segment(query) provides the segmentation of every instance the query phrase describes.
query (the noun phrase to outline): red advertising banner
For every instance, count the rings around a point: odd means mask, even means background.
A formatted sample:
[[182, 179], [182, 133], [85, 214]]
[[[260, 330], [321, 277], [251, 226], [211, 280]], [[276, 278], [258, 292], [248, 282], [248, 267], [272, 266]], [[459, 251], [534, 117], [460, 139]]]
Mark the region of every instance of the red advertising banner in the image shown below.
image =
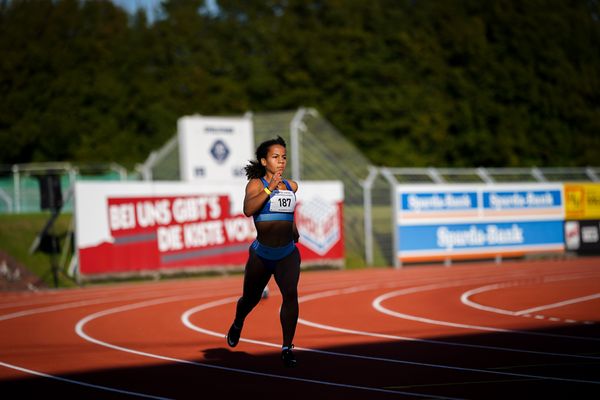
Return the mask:
[[[243, 189], [236, 186], [223, 188], [213, 187], [203, 193], [198, 193], [198, 187], [192, 184], [164, 184], [143, 183], [127, 184], [78, 182], [76, 186], [76, 233], [80, 276], [86, 277], [206, 269], [243, 268], [248, 255], [248, 248], [256, 236], [253, 220], [243, 215], [236, 193], [243, 193]], [[343, 266], [344, 257], [343, 234], [343, 204], [341, 196], [324, 196], [319, 188], [311, 191], [311, 183], [303, 183], [309, 192], [320, 193], [319, 197], [309, 196], [299, 196], [295, 214], [296, 221], [301, 237], [298, 245], [304, 266], [318, 264]]]

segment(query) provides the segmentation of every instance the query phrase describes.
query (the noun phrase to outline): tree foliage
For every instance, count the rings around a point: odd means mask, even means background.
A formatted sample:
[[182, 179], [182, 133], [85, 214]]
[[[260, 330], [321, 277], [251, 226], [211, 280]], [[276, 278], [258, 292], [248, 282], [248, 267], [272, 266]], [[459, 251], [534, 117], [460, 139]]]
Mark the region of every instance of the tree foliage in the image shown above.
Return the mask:
[[12, 0], [0, 4], [0, 164], [40, 161], [116, 161], [131, 168], [174, 134], [178, 117], [191, 114], [225, 115], [297, 108], [301, 106], [314, 106], [376, 164], [392, 166], [574, 166], [597, 165], [600, 158], [600, 7], [597, 0], [369, 0], [218, 0], [218, 13], [207, 13], [202, 0], [163, 0], [161, 18], [150, 23], [142, 12], [130, 15], [109, 1], [47, 0]]

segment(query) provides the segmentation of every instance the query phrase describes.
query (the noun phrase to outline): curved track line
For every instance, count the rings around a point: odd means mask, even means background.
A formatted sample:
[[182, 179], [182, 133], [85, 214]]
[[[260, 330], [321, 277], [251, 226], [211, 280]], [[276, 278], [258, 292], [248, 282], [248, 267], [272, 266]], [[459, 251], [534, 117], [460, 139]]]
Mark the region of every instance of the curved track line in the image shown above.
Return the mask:
[[[133, 392], [123, 391], [118, 389], [91, 384], [50, 375], [36, 371], [31, 370], [21, 367], [0, 361], [0, 365], [27, 373], [61, 381], [120, 393], [136, 395], [142, 397], [161, 399], [164, 398]], [[124, 299], [116, 300], [93, 299], [93, 300], [80, 301], [66, 305], [58, 305], [43, 307], [34, 310], [30, 310], [13, 313], [2, 316], [0, 320], [4, 320], [23, 316], [36, 314], [45, 312], [58, 311], [69, 308], [73, 308], [79, 306], [99, 304], [106, 302], [122, 301]], [[210, 368], [222, 369], [224, 368], [210, 364], [196, 363], [185, 360], [181, 360], [166, 358], [162, 356], [148, 353], [139, 352], [139, 354], [155, 358], [160, 358], [172, 361], [187, 363], [196, 364]], [[373, 360], [377, 358], [365, 356], [351, 355], [346, 355], [342, 353], [334, 353], [316, 350], [312, 350], [320, 353], [344, 356]], [[27, 302], [22, 302], [19, 304], [12, 303], [6, 304], [2, 304], [1, 308], [13, 306], [23, 306]], [[252, 371], [240, 370], [236, 372], [270, 376], [270, 374], [264, 374]], [[148, 296], [147, 292], [143, 292], [138, 295], [130, 296], [134, 298], [137, 297]], [[96, 344], [104, 345], [111, 347], [112, 345], [97, 340]], [[414, 364], [408, 361], [388, 360], [394, 362], [400, 362], [410, 364]], [[365, 388], [366, 390], [383, 391], [383, 390], [375, 388]], [[121, 348], [115, 345], [115, 349], [126, 351], [130, 349]], [[331, 382], [330, 384], [334, 386], [346, 386], [342, 384], [338, 384]], [[386, 391], [391, 393], [400, 394], [403, 392], [393, 391]], [[289, 379], [289, 378], [276, 375], [273, 377], [280, 378]], [[551, 378], [541, 377], [541, 379], [562, 379], [560, 378]], [[194, 296], [184, 296], [189, 298], [194, 297], [205, 297], [196, 295]], [[581, 381], [584, 383], [598, 383], [596, 382]], [[443, 368], [445, 366], [433, 365], [439, 368]], [[279, 347], [278, 345], [270, 344], [271, 346]], [[415, 363], [418, 365], [428, 365], [426, 364]], [[82, 294], [88, 295], [91, 293], [87, 292]], [[52, 300], [65, 300], [53, 298]], [[167, 301], [177, 301], [182, 299], [172, 300]], [[82, 328], [81, 333], [85, 335]], [[491, 372], [484, 370], [480, 372]], [[410, 337], [406, 340], [413, 340]], [[231, 371], [236, 369], [227, 369]], [[311, 382], [310, 379], [305, 381]], [[257, 341], [255, 343], [262, 343]], [[221, 337], [224, 335], [218, 335]], [[310, 349], [304, 349], [310, 351]], [[130, 351], [135, 352], [135, 350]]]
[[[551, 356], [555, 356], [579, 358], [590, 359], [600, 359], [600, 357], [563, 353], [544, 352], [511, 348], [503, 347], [469, 344], [465, 343], [449, 342], [437, 340], [407, 337], [395, 335], [383, 334], [365, 331], [354, 330], [336, 327], [330, 325], [320, 324], [299, 318], [298, 323], [320, 329], [333, 331], [343, 333], [397, 340], [419, 342], [443, 345], [491, 350], [533, 354]], [[306, 301], [326, 297], [342, 294], [347, 294], [342, 290], [325, 291], [320, 294], [315, 294], [300, 298]], [[416, 292], [418, 288], [402, 289], [408, 292]], [[426, 285], [421, 288], [425, 288], [433, 285]], [[354, 289], [347, 293], [358, 291]]]
[[[484, 311], [501, 314], [515, 316], [525, 316], [528, 314], [572, 304], [593, 300], [600, 298], [600, 293], [596, 293], [591, 295], [574, 298], [558, 302], [530, 308], [528, 309], [517, 311], [512, 311], [496, 307], [489, 306], [476, 302], [470, 298], [474, 295], [494, 290], [517, 286], [515, 285], [499, 283], [472, 289], [463, 293], [460, 298], [462, 303], [467, 306]], [[559, 321], [561, 319], [555, 319]]]
[[543, 306], [535, 307], [529, 309], [518, 311], [515, 315], [522, 315], [527, 313], [531, 313], [548, 309], [560, 307], [567, 305], [588, 301], [600, 298], [600, 293], [594, 293], [596, 294], [574, 298], [555, 303], [549, 304]]
[[398, 318], [406, 319], [429, 324], [454, 327], [458, 328], [476, 330], [507, 333], [515, 333], [527, 335], [551, 337], [564, 338], [591, 341], [600, 341], [600, 338], [585, 337], [536, 332], [498, 328], [476, 325], [457, 323], [432, 319], [399, 312], [387, 309], [381, 305], [382, 302], [391, 298], [400, 296], [419, 291], [423, 291], [432, 290], [462, 285], [464, 283], [459, 282], [457, 283], [426, 285], [422, 287], [418, 288], [403, 289], [387, 293], [378, 297], [372, 302], [372, 306], [378, 311], [385, 314]]
[[[88, 300], [83, 300], [70, 303], [66, 303], [25, 310], [3, 315], [0, 315], [0, 321], [1, 321], [48, 312], [56, 312], [83, 306], [95, 305], [108, 303], [112, 303], [120, 301], [133, 300], [146, 297], [159, 296], [164, 296], [164, 291], [160, 292], [156, 291], [149, 294], [144, 293], [140, 293], [115, 299], [114, 297]], [[224, 291], [217, 293], [211, 293], [210, 296], [218, 296], [227, 293], [231, 291]]]
[[[561, 381], [579, 383], [600, 384], [600, 381], [592, 381], [575, 379], [524, 374], [506, 372], [453, 366], [438, 364], [425, 363], [402, 360], [392, 359], [335, 352], [308, 348], [296, 347], [297, 350], [329, 355], [368, 360], [373, 361], [387, 362], [408, 365], [420, 366], [461, 371], [518, 377], [531, 379]], [[203, 304], [192, 308], [183, 313], [181, 319], [185, 326], [198, 332], [221, 338], [225, 337], [225, 334], [202, 328], [191, 323], [189, 319], [192, 314], [212, 308], [234, 302], [238, 299], [236, 298], [228, 298]], [[279, 347], [278, 344], [250, 339], [240, 338], [240, 341], [260, 345], [271, 347]], [[359, 332], [340, 329], [341, 332], [348, 333]], [[381, 335], [376, 337], [390, 338], [394, 338], [390, 335]], [[349, 288], [347, 292], [357, 292], [356, 288]], [[419, 339], [413, 339], [416, 341], [422, 341]]]
[[[334, 382], [287, 376], [242, 369], [236, 368], [225, 367], [217, 365], [191, 361], [131, 349], [111, 344], [94, 338], [88, 335], [84, 331], [84, 326], [89, 322], [95, 319], [108, 315], [116, 313], [169, 302], [183, 300], [178, 297], [143, 302], [135, 304], [106, 310], [92, 314], [80, 320], [76, 325], [76, 333], [84, 339], [93, 343], [116, 350], [129, 353], [151, 358], [220, 370], [257, 376], [317, 384], [359, 390], [392, 394], [398, 394], [429, 398], [455, 400], [455, 398], [440, 396], [424, 395], [416, 393], [391, 390], [338, 383]], [[238, 297], [233, 297], [209, 303], [219, 305], [237, 301]], [[221, 338], [225, 335], [219, 335]]]
[[[78, 289], [70, 289], [60, 290], [50, 289], [34, 293], [20, 294], [15, 294], [16, 299], [6, 301], [0, 297], [0, 309], [31, 306], [35, 306], [41, 304], [56, 303], [68, 301], [73, 301], [73, 298], [81, 300], [83, 298], [90, 300], [99, 296], [128, 294], [133, 295], [132, 291], [147, 294], [148, 288], [136, 285], [121, 285], [109, 287], [98, 287], [86, 288], [82, 290]], [[444, 280], [443, 277], [433, 276], [435, 277], [414, 277], [404, 281], [403, 284], [415, 284], [418, 282], [426, 282], [430, 283], [433, 280]], [[319, 281], [311, 283], [310, 287], [304, 286], [303, 290], [319, 290], [332, 288], [332, 283], [324, 283]], [[356, 277], [343, 277], [345, 278], [335, 281], [336, 286], [344, 287], [349, 284], [352, 285], [357, 283]], [[359, 283], [378, 283], [390, 277], [369, 277], [367, 282], [363, 278]], [[239, 282], [226, 282], [230, 287], [219, 286], [219, 289], [224, 289], [239, 290]], [[207, 285], [195, 285], [192, 287], [185, 285], [187, 289], [202, 289]], [[168, 287], [179, 290], [181, 285], [177, 283], [175, 284], [169, 284]], [[529, 276], [519, 271], [512, 273], [518, 276]], [[163, 295], [165, 290], [161, 285], [160, 291]], [[278, 290], [275, 286], [273, 289]]]
[[[0, 317], [0, 321], [32, 315], [48, 312], [60, 311], [81, 306], [93, 305], [118, 301], [131, 300], [149, 295], [143, 293], [139, 293], [131, 296], [126, 296], [119, 299], [100, 299], [80, 301], [77, 302], [38, 308], [36, 309], [9, 314]], [[0, 360], [0, 365], [8, 368], [17, 370], [39, 376], [89, 387], [92, 387], [104, 390], [150, 398], [161, 399], [167, 399], [169, 398], [158, 397], [135, 392], [130, 392], [105, 386], [96, 385], [80, 381], [72, 380], [28, 369], [4, 362]], [[213, 295], [201, 294], [203, 295], [196, 294], [194, 295], [188, 295], [192, 298], [207, 297]], [[150, 296], [155, 296], [154, 292], [151, 292]]]
[[[131, 295], [152, 292], [150, 291], [164, 293], [165, 287], [148, 287], [130, 285], [126, 286], [95, 287], [82, 289], [49, 289], [43, 292], [36, 292], [33, 297], [25, 298], [14, 301], [4, 302], [0, 304], [0, 309], [16, 307], [36, 306], [41, 304], [56, 303], [78, 300], [90, 300], [96, 298], [108, 296], [119, 296], [125, 294]], [[179, 289], [178, 285], [167, 285], [167, 288], [171, 287]], [[185, 288], [189, 290], [192, 287], [186, 286]]]
[[463, 293], [461, 296], [461, 302], [466, 305], [473, 308], [485, 311], [506, 315], [512, 316], [516, 316], [516, 312], [508, 310], [483, 305], [475, 302], [468, 298], [474, 295], [481, 293], [492, 290], [517, 286], [516, 284], [500, 283], [496, 283], [472, 289]]
[[170, 398], [162, 397], [155, 396], [137, 392], [123, 390], [105, 386], [98, 385], [56, 376], [28, 369], [0, 361], [0, 366], [16, 370], [30, 374], [46, 378], [68, 383], [101, 390], [134, 396], [153, 399], [166, 400], [170, 400]]

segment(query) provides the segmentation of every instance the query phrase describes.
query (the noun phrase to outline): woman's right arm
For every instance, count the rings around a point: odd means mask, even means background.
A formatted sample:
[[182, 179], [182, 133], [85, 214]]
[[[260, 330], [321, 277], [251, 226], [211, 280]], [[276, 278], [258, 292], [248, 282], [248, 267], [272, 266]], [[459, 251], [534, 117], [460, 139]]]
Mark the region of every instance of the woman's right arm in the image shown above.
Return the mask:
[[263, 207], [264, 203], [268, 200], [270, 196], [264, 191], [264, 187], [262, 181], [259, 179], [251, 179], [246, 186], [246, 190], [245, 195], [243, 209], [244, 214], [248, 217], [252, 216], [256, 213]]

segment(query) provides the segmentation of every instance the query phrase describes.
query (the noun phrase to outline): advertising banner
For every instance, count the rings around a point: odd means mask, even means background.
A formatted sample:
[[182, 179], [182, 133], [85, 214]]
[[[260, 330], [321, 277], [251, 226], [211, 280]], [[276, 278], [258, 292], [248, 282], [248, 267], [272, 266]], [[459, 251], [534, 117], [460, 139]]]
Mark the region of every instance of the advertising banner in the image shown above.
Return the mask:
[[565, 232], [565, 241], [567, 250], [574, 251], [583, 254], [600, 254], [600, 184], [596, 183], [565, 183], [565, 197], [566, 219], [564, 228]]
[[566, 220], [600, 219], [600, 184], [596, 183], [566, 183], [564, 187], [565, 195], [565, 202]]
[[238, 181], [243, 184], [246, 180], [244, 172], [244, 167], [254, 156], [253, 152], [254, 146], [253, 127], [251, 117], [231, 118], [217, 117], [188, 116], [178, 119], [178, 132], [180, 167], [181, 181]]
[[[244, 185], [233, 183], [200, 186], [196, 184], [168, 182], [155, 183], [149, 182], [76, 182], [75, 194], [76, 241], [80, 276], [88, 277], [114, 275], [122, 275], [189, 270], [240, 268], [244, 267], [248, 254], [248, 248], [257, 235], [253, 220], [242, 214]], [[298, 245], [304, 265], [331, 264], [344, 266], [343, 229], [343, 185], [339, 182], [301, 182], [297, 196], [296, 221], [301, 237]]]
[[299, 182], [300, 187], [297, 193], [298, 202], [296, 207], [295, 216], [296, 223], [300, 236], [299, 247], [303, 265], [326, 265], [343, 266], [345, 254], [344, 249], [344, 233], [343, 214], [344, 190], [342, 182], [338, 181], [330, 181], [308, 182]]
[[565, 221], [565, 240], [567, 250], [575, 251], [581, 254], [596, 254], [600, 253], [600, 220], [584, 220], [572, 221]]
[[531, 252], [564, 251], [564, 209], [561, 184], [499, 184], [494, 185], [400, 185], [396, 187], [396, 222], [395, 239], [397, 263], [434, 261], [454, 259], [481, 258], [499, 256], [516, 256]]

